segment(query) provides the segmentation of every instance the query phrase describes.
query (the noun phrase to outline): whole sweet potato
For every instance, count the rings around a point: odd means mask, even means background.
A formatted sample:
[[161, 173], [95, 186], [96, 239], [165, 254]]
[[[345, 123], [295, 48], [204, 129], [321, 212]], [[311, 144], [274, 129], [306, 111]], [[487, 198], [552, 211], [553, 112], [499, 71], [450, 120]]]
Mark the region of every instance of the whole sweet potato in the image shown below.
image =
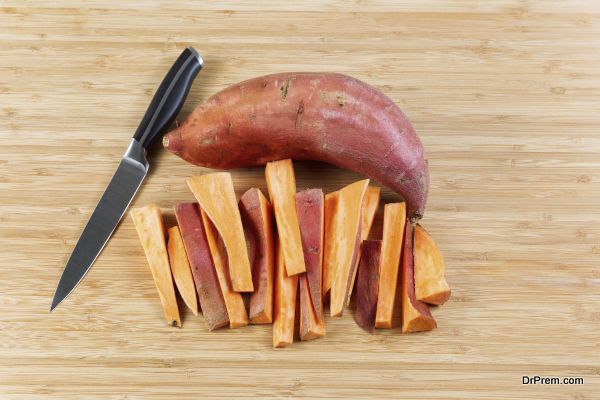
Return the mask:
[[183, 124], [166, 135], [163, 141], [165, 147], [189, 162], [206, 167], [224, 169], [264, 164], [270, 161], [290, 158], [298, 160], [318, 160], [361, 173], [387, 186], [404, 197], [408, 206], [408, 214], [413, 222], [422, 217], [427, 199], [429, 176], [427, 163], [422, 145], [411, 124], [394, 102], [374, 88], [354, 78], [340, 74], [324, 73], [282, 73], [255, 78], [232, 86], [214, 95], [197, 107]]

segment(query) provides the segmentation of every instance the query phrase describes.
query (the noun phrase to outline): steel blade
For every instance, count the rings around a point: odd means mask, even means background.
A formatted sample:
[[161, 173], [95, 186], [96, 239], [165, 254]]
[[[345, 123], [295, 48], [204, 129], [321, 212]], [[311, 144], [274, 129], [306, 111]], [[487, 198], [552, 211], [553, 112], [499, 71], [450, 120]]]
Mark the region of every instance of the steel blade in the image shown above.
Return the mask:
[[145, 156], [145, 151], [137, 141], [133, 140], [130, 145], [114, 175], [84, 229], [68, 261], [57, 286], [50, 310], [51, 311], [66, 298], [81, 281], [103, 249], [138, 190], [147, 173], [148, 166]]

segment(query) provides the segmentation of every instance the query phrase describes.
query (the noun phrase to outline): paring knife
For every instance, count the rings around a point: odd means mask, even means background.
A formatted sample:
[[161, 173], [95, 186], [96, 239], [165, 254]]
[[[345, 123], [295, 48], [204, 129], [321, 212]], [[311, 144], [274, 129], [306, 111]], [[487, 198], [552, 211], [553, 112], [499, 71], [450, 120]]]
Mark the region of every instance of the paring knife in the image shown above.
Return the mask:
[[75, 288], [81, 281], [101, 252], [137, 192], [147, 173], [149, 165], [146, 159], [146, 154], [152, 143], [168, 129], [181, 109], [193, 81], [203, 65], [203, 60], [194, 48], [188, 46], [177, 59], [163, 80], [153, 98], [122, 159], [115, 173], [83, 231], [67, 263], [56, 289], [50, 311], [57, 307]]

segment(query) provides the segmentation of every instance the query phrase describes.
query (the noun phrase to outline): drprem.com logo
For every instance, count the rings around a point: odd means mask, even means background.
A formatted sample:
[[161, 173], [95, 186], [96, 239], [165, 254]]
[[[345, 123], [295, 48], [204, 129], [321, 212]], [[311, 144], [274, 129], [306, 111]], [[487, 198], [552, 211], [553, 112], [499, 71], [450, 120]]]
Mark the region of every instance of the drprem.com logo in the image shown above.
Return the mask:
[[527, 385], [531, 384], [536, 385], [584, 385], [584, 377], [552, 377], [530, 376], [522, 376], [522, 384]]

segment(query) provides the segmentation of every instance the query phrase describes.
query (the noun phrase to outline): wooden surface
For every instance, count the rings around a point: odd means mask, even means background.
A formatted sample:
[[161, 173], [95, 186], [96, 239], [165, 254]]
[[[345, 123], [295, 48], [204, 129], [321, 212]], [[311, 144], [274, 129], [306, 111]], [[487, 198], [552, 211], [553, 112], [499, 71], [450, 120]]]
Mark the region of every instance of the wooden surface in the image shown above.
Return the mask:
[[[597, 399], [600, 386], [600, 5], [597, 1], [392, 1], [201, 2], [95, 1], [88, 2], [0, 0], [0, 399], [178, 399], [256, 397], [298, 398]], [[126, 218], [78, 290], [52, 314], [48, 312], [55, 285], [80, 232], [110, 178], [159, 81], [183, 46], [194, 45], [205, 58], [206, 66], [195, 83], [181, 117], [209, 95], [239, 80], [279, 71], [339, 71], [374, 84], [393, 99], [412, 120], [427, 150], [432, 178], [428, 208], [423, 222], [444, 251], [453, 296], [447, 305], [432, 311], [440, 328], [427, 334], [400, 335], [395, 331], [370, 336], [357, 327], [350, 314], [328, 323], [326, 338], [273, 351], [270, 327], [260, 326], [206, 333], [202, 319], [185, 312], [182, 330], [166, 327], [154, 284], [130, 217]], [[156, 202], [167, 211], [177, 202], [193, 200], [183, 178], [204, 172], [159, 149], [152, 156], [152, 170], [134, 205]], [[316, 163], [297, 164], [298, 189], [317, 186], [329, 192], [360, 176]], [[583, 386], [522, 386], [522, 375], [583, 376]], [[262, 168], [233, 171], [238, 195], [254, 184], [265, 190]], [[384, 201], [396, 199], [389, 191], [382, 192]]]

